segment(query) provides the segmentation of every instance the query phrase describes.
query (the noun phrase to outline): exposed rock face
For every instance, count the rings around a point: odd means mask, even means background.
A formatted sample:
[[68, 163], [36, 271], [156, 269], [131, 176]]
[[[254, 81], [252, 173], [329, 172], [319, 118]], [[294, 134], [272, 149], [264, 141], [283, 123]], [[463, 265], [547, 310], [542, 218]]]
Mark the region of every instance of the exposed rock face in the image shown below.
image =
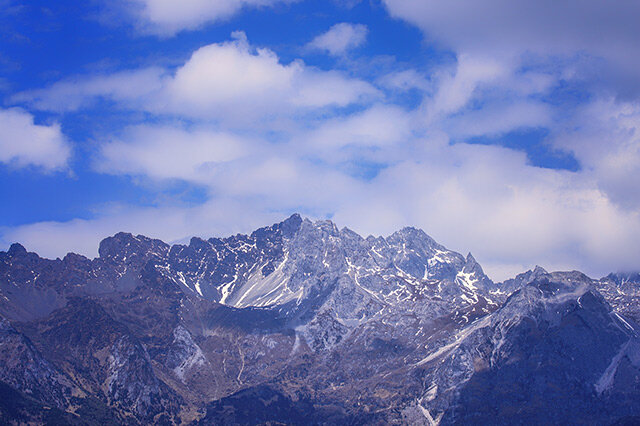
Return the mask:
[[4, 418], [23, 421], [33, 407], [33, 421], [44, 421], [46, 406], [55, 407], [59, 422], [74, 422], [91, 415], [105, 423], [292, 423], [360, 424], [383, 423], [412, 424], [487, 423], [498, 416], [505, 423], [607, 423], [640, 415], [639, 347], [636, 326], [640, 293], [633, 277], [610, 276], [596, 282], [579, 273], [548, 273], [539, 267], [498, 285], [490, 280], [471, 254], [465, 257], [440, 245], [422, 231], [407, 227], [387, 237], [362, 237], [329, 221], [312, 222], [295, 214], [284, 222], [243, 235], [205, 240], [194, 237], [188, 245], [169, 246], [162, 241], [121, 233], [102, 241], [96, 260], [69, 253], [63, 260], [45, 260], [16, 244], [0, 255], [0, 337], [0, 390], [15, 402], [16, 410], [0, 411]]
[[0, 380], [6, 384], [39, 401], [62, 410], [66, 409], [73, 392], [73, 388], [69, 379], [44, 358], [27, 337], [15, 330], [6, 319], [0, 317]]
[[620, 416], [637, 413], [638, 409], [626, 404], [640, 393], [640, 343], [635, 329], [611, 309], [595, 288], [595, 282], [578, 273], [556, 273], [542, 275], [514, 293], [500, 309], [458, 332], [454, 338], [420, 363], [426, 370], [429, 387], [421, 399], [421, 406], [435, 418], [441, 418], [443, 424], [477, 424], [495, 416], [506, 423], [601, 424], [610, 422], [612, 411]]
[[626, 273], [624, 274], [611, 274], [597, 282], [597, 289], [603, 295], [616, 311], [628, 318], [633, 319], [636, 323], [640, 323], [640, 273]]

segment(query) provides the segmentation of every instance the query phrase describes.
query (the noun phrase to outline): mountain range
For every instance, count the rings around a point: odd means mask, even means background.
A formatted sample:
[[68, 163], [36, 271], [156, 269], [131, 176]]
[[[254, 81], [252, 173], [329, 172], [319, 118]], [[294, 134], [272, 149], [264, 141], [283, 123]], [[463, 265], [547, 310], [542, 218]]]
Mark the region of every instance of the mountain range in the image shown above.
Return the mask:
[[640, 422], [640, 274], [614, 274], [595, 280], [577, 271], [549, 273], [539, 266], [502, 283], [494, 283], [471, 254], [465, 256], [445, 248], [419, 229], [405, 228], [387, 237], [363, 237], [330, 221], [312, 222], [297, 215], [247, 235], [208, 239], [192, 238], [188, 245], [171, 245], [139, 235], [120, 233], [101, 241], [96, 259], [70, 253], [62, 259], [45, 259], [17, 244], [0, 253], [0, 422], [11, 424], [425, 424], [632, 424]]

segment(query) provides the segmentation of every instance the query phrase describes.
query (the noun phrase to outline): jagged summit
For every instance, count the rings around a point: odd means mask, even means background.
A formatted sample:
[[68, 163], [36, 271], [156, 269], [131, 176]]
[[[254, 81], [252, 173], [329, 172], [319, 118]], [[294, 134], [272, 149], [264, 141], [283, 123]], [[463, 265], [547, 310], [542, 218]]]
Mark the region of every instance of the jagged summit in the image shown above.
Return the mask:
[[533, 273], [536, 274], [546, 274], [547, 272], [544, 268], [539, 265], [535, 265], [534, 270], [533, 268]]
[[305, 310], [312, 299], [314, 306], [322, 300], [326, 303], [335, 303], [343, 316], [361, 315], [353, 305], [347, 313], [343, 305], [330, 300], [337, 294], [347, 292], [360, 304], [396, 305], [434, 296], [432, 281], [441, 281], [439, 288], [455, 298], [456, 288], [463, 282], [465, 289], [459, 291], [457, 303], [479, 299], [474, 292], [483, 291], [492, 284], [473, 257], [467, 259], [437, 243], [422, 230], [407, 227], [387, 237], [370, 237], [366, 239], [347, 228], [340, 229], [330, 220], [312, 221], [295, 214], [284, 221], [258, 230], [249, 235], [238, 235], [226, 238], [195, 239], [187, 246], [176, 245], [171, 248], [168, 261], [161, 267], [162, 273], [203, 297], [236, 307], [254, 307], [280, 306], [288, 310]]
[[[237, 308], [276, 308], [289, 315], [311, 315], [315, 312], [331, 310], [333, 316], [348, 323], [367, 318], [391, 306], [402, 311], [437, 309], [442, 304], [464, 308], [486, 301], [496, 307], [502, 296], [495, 292], [496, 287], [471, 255], [465, 257], [439, 244], [419, 228], [406, 227], [386, 237], [363, 237], [348, 228], [339, 229], [331, 220], [312, 221], [296, 213], [281, 222], [258, 229], [248, 235], [240, 234], [223, 238], [191, 238], [188, 245], [178, 244], [171, 246], [160, 240], [123, 232], [104, 239], [99, 245], [99, 258], [91, 260], [67, 255], [61, 268], [69, 267], [95, 269], [90, 275], [86, 288], [105, 290], [102, 276], [112, 270], [121, 278], [107, 287], [112, 291], [134, 287], [140, 270], [147, 274], [152, 271], [195, 297]], [[20, 250], [17, 246], [11, 249], [12, 253]]]
[[111, 237], [106, 238], [100, 242], [98, 251], [100, 258], [107, 259], [114, 261], [126, 261], [135, 258], [145, 258], [151, 255], [161, 257], [167, 255], [170, 246], [159, 239], [152, 239], [142, 235], [135, 236], [130, 233], [120, 232]]
[[8, 255], [13, 256], [14, 256], [27, 253], [27, 251], [24, 246], [18, 243], [12, 243], [7, 253]]
[[629, 272], [623, 272], [611, 273], [603, 279], [608, 279], [614, 282], [619, 285], [623, 285], [627, 283], [640, 283], [640, 272], [636, 271]]

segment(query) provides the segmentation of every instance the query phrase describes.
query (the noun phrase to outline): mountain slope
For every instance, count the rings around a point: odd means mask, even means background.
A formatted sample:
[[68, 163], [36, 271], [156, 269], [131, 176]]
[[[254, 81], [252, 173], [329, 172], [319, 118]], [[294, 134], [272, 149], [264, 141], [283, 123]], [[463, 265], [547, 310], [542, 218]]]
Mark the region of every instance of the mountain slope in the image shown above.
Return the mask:
[[[263, 422], [369, 423], [484, 423], [498, 412], [507, 424], [521, 419], [572, 423], [581, 408], [601, 413], [577, 418], [608, 422], [640, 414], [638, 400], [635, 284], [620, 284], [611, 277], [596, 282], [578, 273], [552, 273], [536, 268], [502, 284], [491, 282], [472, 255], [463, 256], [440, 245], [422, 231], [407, 227], [387, 237], [362, 237], [346, 228], [339, 229], [330, 221], [312, 222], [295, 214], [283, 222], [243, 235], [205, 240], [193, 237], [188, 245], [169, 245], [143, 236], [119, 233], [102, 241], [97, 259], [71, 254], [56, 260], [43, 259], [16, 243], [0, 255], [0, 313], [4, 318], [0, 340], [0, 376], [23, 406], [22, 394], [41, 405], [52, 404], [70, 421], [83, 420], [90, 412], [107, 422], [136, 424], [201, 422], [207, 424], [250, 422], [252, 413]], [[550, 408], [561, 398], [569, 398], [565, 417]], [[519, 390], [515, 399], [503, 394], [504, 384], [512, 382]], [[44, 386], [36, 392], [30, 378], [35, 376]]]
[[426, 359], [422, 367], [427, 368], [430, 385], [421, 400], [422, 406], [435, 417], [442, 416], [442, 423], [481, 424], [498, 417], [505, 423], [607, 424], [616, 417], [638, 413], [638, 403], [632, 401], [640, 395], [640, 343], [637, 330], [612, 309], [595, 289], [596, 283], [580, 273], [554, 273], [541, 275], [514, 293], [501, 308], [460, 332], [457, 339]]

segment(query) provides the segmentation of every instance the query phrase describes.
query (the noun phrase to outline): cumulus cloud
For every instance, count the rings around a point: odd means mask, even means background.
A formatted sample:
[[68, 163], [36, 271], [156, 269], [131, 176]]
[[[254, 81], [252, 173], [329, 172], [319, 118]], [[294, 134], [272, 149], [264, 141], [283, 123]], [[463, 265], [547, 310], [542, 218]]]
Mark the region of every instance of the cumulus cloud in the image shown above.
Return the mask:
[[431, 120], [457, 112], [469, 103], [475, 93], [482, 87], [491, 85], [496, 86], [496, 82], [501, 82], [511, 75], [510, 65], [488, 58], [477, 57], [463, 54], [459, 56], [454, 72], [442, 72], [438, 84], [437, 90], [433, 97], [428, 99], [428, 112]]
[[[469, 54], [500, 59], [519, 57], [525, 54], [572, 57], [586, 54], [590, 56], [605, 59], [604, 67], [609, 84], [624, 92], [634, 91], [636, 95], [640, 94], [640, 80], [635, 71], [640, 63], [640, 47], [637, 42], [640, 36], [640, 28], [636, 22], [640, 12], [640, 3], [633, 0], [624, 0], [613, 3], [606, 3], [596, 0], [573, 0], [560, 2], [549, 0], [537, 1], [533, 3], [525, 1], [493, 0], [478, 2], [471, 0], [444, 2], [433, 0], [383, 0], [390, 13], [421, 28], [429, 40], [451, 49], [459, 54]], [[590, 67], [602, 67], [602, 62], [591, 62]], [[600, 74], [597, 79], [602, 79], [606, 75]]]
[[336, 149], [352, 146], [381, 147], [402, 144], [411, 139], [413, 129], [412, 116], [399, 107], [388, 105], [375, 105], [366, 110], [346, 117], [339, 117], [324, 121], [317, 127], [300, 138], [310, 144], [315, 152], [327, 149], [332, 151]]
[[[550, 135], [547, 141], [552, 147], [573, 154], [583, 168], [582, 179], [588, 180], [612, 202], [630, 211], [640, 210], [640, 198], [631, 187], [639, 178], [640, 140], [637, 136], [640, 99], [640, 79], [636, 71], [640, 65], [640, 28], [635, 21], [640, 12], [640, 3], [628, 0], [607, 4], [595, 0], [558, 2], [548, 1], [535, 2], [492, 0], [480, 3], [469, 0], [448, 3], [431, 0], [384, 0], [390, 14], [418, 26], [429, 41], [451, 49], [457, 56], [456, 70], [441, 76], [435, 96], [425, 102], [426, 118], [436, 123], [444, 121], [450, 134], [467, 135], [489, 134], [522, 125], [547, 127]], [[590, 97], [575, 104], [564, 105], [565, 111], [552, 111], [552, 104], [541, 100], [556, 86], [569, 86], [573, 84]]]
[[423, 91], [429, 91], [432, 87], [428, 80], [424, 75], [413, 69], [409, 69], [407, 70], [401, 70], [388, 73], [379, 78], [378, 83], [383, 87], [394, 90], [405, 91], [416, 89]]
[[525, 1], [490, 0], [480, 4], [471, 0], [444, 3], [434, 0], [384, 0], [391, 14], [409, 21], [423, 29], [430, 38], [446, 43], [451, 47], [462, 50], [486, 50], [491, 53], [527, 50], [534, 50], [545, 53], [598, 49], [607, 50], [613, 45], [635, 46], [638, 34], [636, 22], [640, 7], [636, 1], [624, 0], [612, 5], [592, 0], [587, 1], [573, 0], [560, 3], [549, 0], [543, 0], [532, 4]]
[[183, 0], [178, 2], [173, 0], [129, 0], [130, 9], [138, 19], [142, 30], [164, 36], [171, 36], [182, 30], [191, 30], [199, 28], [208, 23], [216, 22], [227, 19], [237, 13], [244, 8], [268, 7], [284, 3], [289, 3], [296, 0]]
[[635, 102], [616, 102], [613, 98], [595, 100], [579, 107], [571, 116], [553, 141], [555, 145], [574, 154], [578, 158], [585, 169], [585, 173], [598, 184], [598, 187], [608, 195], [612, 201], [627, 209], [640, 211], [640, 194], [636, 188], [640, 178], [640, 105]]
[[552, 114], [548, 105], [542, 102], [530, 101], [524, 101], [511, 103], [492, 105], [486, 108], [474, 110], [446, 119], [444, 125], [448, 130], [448, 134], [455, 138], [464, 139], [472, 137], [483, 136], [491, 137], [501, 135], [518, 129], [537, 128], [542, 128], [552, 124]]
[[343, 55], [349, 51], [364, 44], [368, 33], [367, 27], [361, 24], [339, 23], [333, 26], [326, 32], [313, 39], [308, 45], [309, 48], [321, 50], [325, 51], [332, 55]]
[[187, 61], [174, 72], [157, 68], [123, 71], [110, 75], [90, 76], [57, 83], [48, 88], [19, 94], [13, 100], [31, 103], [34, 107], [56, 111], [68, 111], [89, 105], [98, 99], [112, 100], [122, 107], [162, 114], [237, 122], [252, 122], [259, 118], [272, 118], [280, 116], [305, 114], [315, 109], [346, 106], [377, 95], [377, 89], [362, 80], [350, 78], [337, 71], [323, 71], [306, 65], [300, 60], [283, 65], [274, 52], [265, 48], [253, 48], [248, 42], [244, 33], [236, 32], [232, 41], [207, 45], [196, 50]]
[[[434, 97], [426, 98], [423, 106], [427, 122], [437, 125], [451, 136], [459, 138], [506, 133], [519, 127], [544, 127], [550, 132], [547, 142], [554, 148], [573, 154], [583, 168], [582, 178], [590, 181], [613, 202], [627, 209], [640, 209], [640, 201], [630, 186], [638, 179], [640, 141], [637, 137], [640, 81], [635, 71], [640, 64], [639, 27], [634, 23], [640, 9], [638, 2], [628, 1], [605, 4], [597, 1], [535, 2], [491, 0], [481, 4], [471, 1], [449, 2], [402, 0], [384, 0], [390, 13], [420, 27], [429, 41], [452, 49], [458, 61], [453, 69], [445, 70], [438, 75]], [[587, 90], [591, 98], [585, 102], [565, 106], [566, 111], [553, 110], [554, 105], [545, 100], [557, 86], [577, 83], [582, 91]]]
[[71, 153], [71, 149], [61, 130], [60, 125], [56, 123], [49, 125], [34, 124], [34, 117], [26, 111], [19, 108], [11, 108], [0, 110], [0, 162], [18, 167], [35, 166], [47, 171], [59, 170], [65, 168]]
[[99, 98], [104, 98], [134, 105], [162, 90], [166, 70], [155, 67], [136, 70], [122, 71], [111, 74], [99, 75], [93, 75], [89, 77], [79, 77], [58, 82], [45, 89], [31, 91], [19, 93], [13, 96], [13, 102], [22, 103], [28, 103], [40, 110], [54, 111], [58, 112], [75, 111], [89, 106]]
[[249, 45], [243, 33], [236, 33], [237, 40], [231, 42], [206, 46], [197, 50], [186, 64], [179, 69], [168, 83], [164, 97], [168, 100], [166, 108], [173, 111], [203, 116], [220, 116], [225, 114], [231, 109], [234, 115], [274, 114], [330, 106], [345, 106], [358, 101], [364, 96], [376, 94], [373, 87], [362, 81], [348, 78], [335, 71], [322, 71], [305, 66], [300, 60], [286, 65], [280, 63], [275, 53], [267, 49], [258, 49], [254, 52]]
[[[402, 153], [402, 146], [413, 139], [415, 114], [392, 105], [379, 104], [348, 116], [320, 119], [290, 130], [286, 139], [274, 143], [264, 139], [259, 132], [239, 132], [219, 131], [206, 126], [162, 125], [140, 125], [127, 128], [120, 134], [106, 139], [100, 146], [94, 162], [95, 169], [104, 173], [146, 177], [157, 180], [178, 179], [206, 186], [218, 194], [233, 196], [266, 196], [270, 193], [272, 198], [290, 193], [291, 197], [279, 198], [288, 205], [296, 205], [296, 198], [304, 196], [319, 204], [312, 206], [326, 209], [330, 203], [322, 194], [322, 180], [339, 182], [336, 187], [343, 188], [357, 186], [352, 177], [331, 169], [331, 165], [363, 161], [388, 162], [394, 149]], [[304, 186], [318, 187], [318, 192], [303, 191]], [[293, 181], [299, 190], [292, 191]]]
[[207, 175], [208, 171], [220, 164], [231, 161], [246, 155], [251, 145], [247, 140], [232, 134], [200, 128], [186, 130], [181, 128], [164, 125], [158, 126], [140, 125], [126, 129], [121, 138], [112, 140], [101, 145], [99, 154], [95, 164], [98, 171], [112, 174], [143, 175], [155, 179], [179, 179], [197, 181]]

